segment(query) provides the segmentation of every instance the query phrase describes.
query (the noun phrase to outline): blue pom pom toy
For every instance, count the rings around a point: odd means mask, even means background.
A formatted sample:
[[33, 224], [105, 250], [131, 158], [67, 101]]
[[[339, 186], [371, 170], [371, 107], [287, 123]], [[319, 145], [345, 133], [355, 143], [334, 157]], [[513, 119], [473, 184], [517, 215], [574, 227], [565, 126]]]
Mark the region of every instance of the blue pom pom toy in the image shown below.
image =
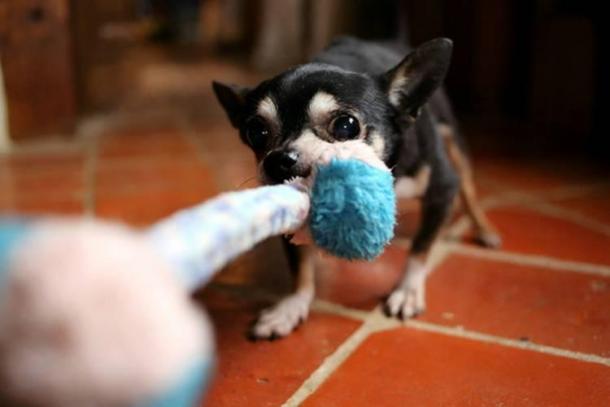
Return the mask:
[[379, 169], [358, 160], [344, 160], [334, 159], [328, 164], [319, 167], [311, 195], [310, 229], [315, 244], [334, 255], [351, 260], [371, 260], [378, 256], [393, 237], [396, 211], [393, 178], [390, 172]]

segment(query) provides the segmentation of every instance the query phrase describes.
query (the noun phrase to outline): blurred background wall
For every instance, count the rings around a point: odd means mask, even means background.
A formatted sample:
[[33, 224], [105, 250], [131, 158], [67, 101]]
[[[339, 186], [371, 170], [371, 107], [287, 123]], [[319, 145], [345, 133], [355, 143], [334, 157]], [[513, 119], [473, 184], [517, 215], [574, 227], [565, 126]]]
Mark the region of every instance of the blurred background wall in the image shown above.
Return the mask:
[[451, 37], [455, 43], [455, 54], [447, 85], [456, 108], [465, 122], [479, 126], [483, 142], [509, 148], [519, 147], [532, 152], [577, 151], [607, 159], [610, 145], [606, 136], [604, 103], [608, 94], [608, 64], [602, 41], [608, 24], [601, 21], [602, 11], [599, 2], [560, 0], [121, 0], [0, 0], [0, 54], [3, 66], [11, 136], [16, 141], [69, 132], [83, 116], [112, 109], [129, 95], [140, 65], [155, 58], [195, 64], [199, 61], [221, 59], [268, 74], [305, 60], [324, 46], [336, 34], [350, 34], [372, 39], [392, 39], [417, 44], [438, 36]]

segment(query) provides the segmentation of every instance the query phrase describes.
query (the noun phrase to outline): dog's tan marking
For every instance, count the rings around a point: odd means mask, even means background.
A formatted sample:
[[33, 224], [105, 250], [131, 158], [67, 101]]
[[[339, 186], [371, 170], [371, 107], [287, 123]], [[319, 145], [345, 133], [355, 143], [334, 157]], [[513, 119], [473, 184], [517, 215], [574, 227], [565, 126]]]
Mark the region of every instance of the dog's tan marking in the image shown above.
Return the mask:
[[395, 73], [391, 81], [388, 92], [388, 97], [391, 104], [395, 107], [399, 107], [401, 103], [401, 99], [403, 94], [403, 90], [408, 82], [408, 78], [406, 74], [406, 69], [401, 66]]
[[328, 119], [332, 113], [340, 108], [340, 106], [335, 97], [328, 93], [321, 91], [317, 92], [311, 100], [308, 107], [308, 114], [312, 123], [316, 123], [317, 124], [322, 123]]
[[399, 77], [393, 81], [389, 91], [389, 98], [390, 102], [395, 108], [400, 106], [402, 94], [403, 94], [402, 89], [407, 83], [407, 79], [403, 77]]
[[431, 169], [429, 165], [423, 165], [413, 177], [400, 177], [396, 182], [394, 188], [397, 197], [405, 199], [420, 198], [424, 195], [428, 187], [431, 174]]
[[449, 158], [460, 176], [460, 193], [467, 213], [474, 225], [476, 230], [478, 240], [486, 247], [498, 247], [502, 244], [500, 236], [479, 205], [476, 196], [476, 191], [471, 167], [467, 158], [460, 149], [455, 140], [454, 131], [449, 125], [443, 124], [438, 124], [437, 129], [445, 144]]
[[257, 114], [266, 119], [270, 123], [275, 126], [280, 127], [280, 122], [276, 104], [270, 96], [266, 96], [266, 97], [262, 99], [259, 103], [257, 107]]
[[379, 157], [383, 159], [385, 154], [385, 143], [384, 138], [380, 133], [376, 131], [372, 131], [369, 136], [370, 144], [373, 150], [378, 156]]

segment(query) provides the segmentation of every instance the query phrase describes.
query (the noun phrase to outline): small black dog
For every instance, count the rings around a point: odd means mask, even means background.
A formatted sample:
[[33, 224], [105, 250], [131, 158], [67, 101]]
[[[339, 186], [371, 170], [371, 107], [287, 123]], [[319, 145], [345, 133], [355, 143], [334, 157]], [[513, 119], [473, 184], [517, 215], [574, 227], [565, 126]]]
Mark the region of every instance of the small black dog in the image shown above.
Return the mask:
[[[385, 308], [388, 315], [409, 318], [423, 312], [425, 305], [425, 282], [428, 272], [426, 261], [430, 249], [449, 214], [456, 194], [460, 191], [467, 210], [476, 228], [478, 238], [483, 245], [494, 247], [500, 245], [500, 238], [477, 204], [470, 167], [458, 135], [457, 125], [448, 100], [441, 87], [450, 64], [453, 42], [443, 38], [430, 41], [411, 52], [403, 48], [344, 37], [336, 40], [312, 62], [287, 71], [250, 89], [214, 83], [214, 91], [242, 139], [256, 154], [261, 178], [265, 183], [281, 183], [290, 178], [308, 175], [315, 163], [312, 152], [340, 142], [352, 148], [369, 149], [391, 169], [396, 179], [396, 190], [399, 197], [422, 197], [422, 218], [420, 227], [413, 240], [409, 260], [403, 279], [386, 300]], [[297, 277], [296, 291], [262, 314], [251, 333], [257, 338], [271, 338], [287, 335], [306, 317], [314, 294], [314, 266], [311, 248], [286, 243], [291, 265]]]

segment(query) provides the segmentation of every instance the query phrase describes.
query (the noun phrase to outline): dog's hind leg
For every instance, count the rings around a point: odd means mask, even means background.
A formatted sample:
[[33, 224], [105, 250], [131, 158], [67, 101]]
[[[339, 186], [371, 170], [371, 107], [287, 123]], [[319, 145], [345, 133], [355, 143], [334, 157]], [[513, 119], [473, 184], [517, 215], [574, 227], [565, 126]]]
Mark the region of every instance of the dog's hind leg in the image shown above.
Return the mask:
[[480, 206], [476, 196], [476, 189], [474, 184], [473, 173], [468, 159], [456, 141], [455, 132], [452, 126], [442, 123], [437, 125], [437, 129], [443, 140], [450, 160], [460, 177], [460, 194], [466, 211], [474, 226], [476, 235], [476, 240], [485, 247], [496, 248], [500, 247], [501, 243], [501, 237], [487, 217]]

